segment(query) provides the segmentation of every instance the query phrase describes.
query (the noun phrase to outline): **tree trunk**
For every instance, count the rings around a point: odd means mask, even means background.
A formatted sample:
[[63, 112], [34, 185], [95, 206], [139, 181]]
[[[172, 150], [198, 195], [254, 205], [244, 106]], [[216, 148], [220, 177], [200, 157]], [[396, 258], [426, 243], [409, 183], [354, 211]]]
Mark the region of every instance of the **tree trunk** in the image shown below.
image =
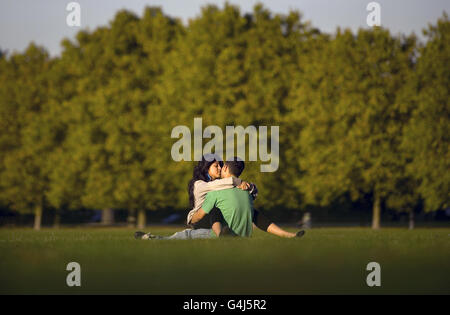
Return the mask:
[[138, 229], [144, 229], [146, 224], [146, 211], [143, 209], [139, 209], [138, 212], [138, 216], [137, 225]]
[[105, 209], [103, 209], [102, 212], [101, 224], [104, 225], [112, 225], [114, 222], [114, 214], [113, 209], [107, 208]]
[[54, 220], [53, 227], [57, 229], [60, 227], [60, 211], [58, 210], [56, 210]]
[[414, 228], [414, 210], [410, 210], [409, 215], [409, 230], [415, 229]]
[[129, 210], [128, 217], [127, 216], [128, 227], [135, 227], [136, 223], [136, 211], [134, 210]]
[[381, 199], [378, 194], [375, 194], [374, 197], [373, 213], [372, 224], [372, 229], [376, 230], [380, 229], [380, 220], [381, 208], [380, 210], [381, 204]]
[[34, 230], [40, 230], [41, 226], [42, 216], [42, 207], [41, 205], [37, 205], [35, 209], [34, 226]]

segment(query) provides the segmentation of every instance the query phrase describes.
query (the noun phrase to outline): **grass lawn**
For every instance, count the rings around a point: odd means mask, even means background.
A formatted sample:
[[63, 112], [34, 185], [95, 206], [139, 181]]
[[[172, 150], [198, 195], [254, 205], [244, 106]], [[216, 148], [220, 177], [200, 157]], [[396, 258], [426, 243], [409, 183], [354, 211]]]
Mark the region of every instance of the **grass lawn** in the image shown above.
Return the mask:
[[[450, 294], [450, 228], [418, 229], [411, 231], [404, 229], [385, 228], [378, 231], [362, 228], [321, 228], [308, 230], [302, 239], [282, 239], [257, 230], [251, 239], [231, 239], [160, 241], [138, 241], [133, 238], [134, 229], [118, 228], [74, 228], [57, 230], [47, 229], [38, 232], [28, 229], [0, 229], [0, 294], [201, 294], [434, 294]], [[81, 287], [67, 287], [66, 282], [66, 265], [73, 260], [81, 265]], [[367, 287], [366, 278], [370, 271], [366, 271], [367, 264], [374, 261], [381, 265], [381, 287]], [[154, 227], [146, 229], [156, 234], [167, 235], [181, 229], [172, 227]]]

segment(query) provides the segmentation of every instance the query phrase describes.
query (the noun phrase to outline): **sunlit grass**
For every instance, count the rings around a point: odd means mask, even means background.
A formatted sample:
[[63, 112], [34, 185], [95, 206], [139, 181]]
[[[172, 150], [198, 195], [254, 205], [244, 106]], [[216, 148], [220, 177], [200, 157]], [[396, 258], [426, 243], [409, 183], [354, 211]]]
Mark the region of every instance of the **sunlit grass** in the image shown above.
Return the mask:
[[[38, 232], [28, 229], [0, 229], [0, 293], [87, 293], [212, 294], [260, 294], [351, 293], [374, 294], [383, 293], [450, 293], [450, 229], [419, 229], [411, 231], [404, 229], [384, 229], [377, 231], [361, 228], [328, 228], [308, 230], [306, 236], [300, 239], [282, 239], [257, 230], [251, 239], [227, 239], [172, 241], [138, 241], [133, 238], [133, 229], [118, 228], [104, 229], [45, 229]], [[66, 282], [66, 266], [71, 260], [80, 263], [82, 287], [67, 287]], [[366, 266], [371, 260], [381, 264], [381, 287], [367, 287], [366, 282]], [[156, 227], [148, 229], [157, 234], [168, 235], [180, 229], [171, 227]]]

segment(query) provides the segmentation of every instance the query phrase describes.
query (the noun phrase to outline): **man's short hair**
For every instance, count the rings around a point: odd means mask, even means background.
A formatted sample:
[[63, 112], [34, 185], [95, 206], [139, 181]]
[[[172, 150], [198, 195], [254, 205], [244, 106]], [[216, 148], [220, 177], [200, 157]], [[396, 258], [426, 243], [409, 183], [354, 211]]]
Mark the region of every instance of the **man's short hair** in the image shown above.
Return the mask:
[[245, 164], [243, 160], [237, 157], [235, 157], [231, 160], [228, 160], [223, 163], [226, 165], [227, 165], [231, 174], [237, 177], [239, 177], [243, 171], [245, 167]]

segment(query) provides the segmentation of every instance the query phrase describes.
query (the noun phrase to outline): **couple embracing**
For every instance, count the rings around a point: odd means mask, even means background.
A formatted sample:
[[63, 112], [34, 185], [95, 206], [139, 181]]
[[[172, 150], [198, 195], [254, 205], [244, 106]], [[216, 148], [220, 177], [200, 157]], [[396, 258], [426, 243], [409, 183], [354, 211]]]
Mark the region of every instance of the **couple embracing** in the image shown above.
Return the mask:
[[257, 189], [255, 185], [242, 180], [239, 177], [245, 168], [245, 164], [241, 159], [237, 158], [223, 162], [213, 155], [205, 155], [194, 168], [193, 177], [189, 183], [188, 187], [191, 210], [187, 217], [187, 223], [190, 228], [177, 232], [170, 236], [158, 236], [151, 233], [135, 232], [135, 239], [157, 240], [178, 239], [200, 239], [230, 236], [251, 237], [254, 225], [262, 230], [281, 237], [291, 238], [303, 236], [305, 232], [302, 230], [296, 233], [291, 233], [282, 229], [272, 222], [262, 213], [253, 207], [253, 202], [257, 195]]

